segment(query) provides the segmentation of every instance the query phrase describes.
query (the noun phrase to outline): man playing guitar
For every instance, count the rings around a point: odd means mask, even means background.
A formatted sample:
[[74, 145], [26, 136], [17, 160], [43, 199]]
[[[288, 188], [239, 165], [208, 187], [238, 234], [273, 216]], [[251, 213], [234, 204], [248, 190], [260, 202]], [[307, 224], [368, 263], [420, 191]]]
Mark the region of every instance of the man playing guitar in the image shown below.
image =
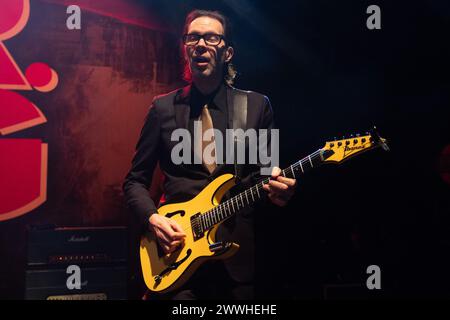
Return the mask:
[[[234, 173], [238, 165], [240, 174], [240, 187], [246, 187], [255, 183], [260, 177], [259, 165], [230, 163], [218, 164], [213, 161], [189, 164], [174, 164], [171, 158], [171, 153], [174, 143], [170, 136], [175, 129], [184, 128], [194, 134], [195, 121], [200, 120], [205, 127], [211, 127], [223, 133], [232, 126], [231, 115], [233, 97], [242, 91], [236, 89], [231, 86], [236, 73], [231, 63], [234, 51], [229, 23], [223, 15], [215, 11], [194, 10], [187, 16], [183, 30], [182, 45], [185, 62], [185, 79], [189, 82], [188, 86], [155, 98], [150, 108], [138, 142], [132, 165], [124, 183], [124, 190], [127, 203], [132, 212], [138, 216], [145, 230], [149, 230], [155, 235], [161, 249], [167, 254], [173, 252], [183, 243], [187, 231], [173, 219], [157, 214], [158, 210], [148, 192], [155, 166], [158, 162], [165, 177], [164, 182], [165, 200], [169, 203], [186, 201], [194, 197], [215, 178], [225, 173]], [[240, 247], [237, 253], [231, 258], [204, 264], [185, 285], [171, 294], [170, 299], [196, 299], [217, 298], [250, 299], [254, 297], [254, 220], [253, 209], [248, 209], [228, 220], [220, 226], [217, 232], [217, 238], [229, 240], [239, 243]], [[268, 98], [258, 93], [245, 91], [247, 101], [246, 124], [248, 129], [273, 129], [273, 113]], [[284, 206], [294, 193], [296, 179], [280, 176], [281, 170], [275, 166], [272, 171], [272, 179], [264, 187], [271, 202], [279, 206]]]

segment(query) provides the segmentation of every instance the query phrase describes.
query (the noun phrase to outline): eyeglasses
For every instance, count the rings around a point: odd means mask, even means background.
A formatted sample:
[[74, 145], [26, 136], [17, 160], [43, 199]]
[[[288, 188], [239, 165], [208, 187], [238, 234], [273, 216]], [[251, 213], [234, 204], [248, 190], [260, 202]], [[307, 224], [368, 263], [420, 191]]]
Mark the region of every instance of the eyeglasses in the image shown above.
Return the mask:
[[210, 33], [208, 33], [203, 35], [197, 34], [185, 34], [183, 37], [183, 43], [188, 46], [190, 46], [197, 45], [201, 38], [203, 38], [206, 44], [209, 45], [214, 46], [219, 45], [223, 38], [224, 39], [226, 38], [222, 35]]

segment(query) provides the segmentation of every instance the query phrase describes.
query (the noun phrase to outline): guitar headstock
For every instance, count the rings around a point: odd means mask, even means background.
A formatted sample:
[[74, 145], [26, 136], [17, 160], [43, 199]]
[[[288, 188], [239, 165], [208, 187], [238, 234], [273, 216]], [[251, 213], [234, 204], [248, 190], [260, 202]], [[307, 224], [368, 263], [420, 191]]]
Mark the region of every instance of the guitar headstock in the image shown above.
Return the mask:
[[389, 151], [389, 147], [387, 146], [386, 139], [380, 137], [376, 130], [375, 126], [374, 129], [364, 135], [359, 135], [351, 136], [348, 138], [326, 142], [325, 146], [322, 149], [325, 156], [323, 161], [325, 162], [338, 163], [342, 162], [354, 156], [364, 152], [381, 146], [384, 150]]

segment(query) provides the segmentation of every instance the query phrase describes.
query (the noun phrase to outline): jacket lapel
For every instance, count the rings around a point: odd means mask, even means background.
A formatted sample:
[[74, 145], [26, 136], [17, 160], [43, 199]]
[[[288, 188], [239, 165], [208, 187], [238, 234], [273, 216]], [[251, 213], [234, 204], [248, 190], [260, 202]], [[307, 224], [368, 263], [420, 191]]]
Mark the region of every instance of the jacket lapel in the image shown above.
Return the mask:
[[[233, 127], [233, 102], [233, 96], [234, 92], [232, 87], [226, 85], [226, 94], [227, 116], [227, 128], [225, 129], [232, 129]], [[218, 164], [214, 171], [210, 174], [212, 175], [216, 175], [218, 171], [219, 172], [223, 170], [223, 168], [227, 166], [226, 159], [226, 153], [225, 155], [227, 141], [226, 140], [226, 133], [223, 138], [223, 162], [225, 163], [219, 164]]]
[[227, 92], [227, 104], [228, 124], [227, 128], [229, 129], [233, 129], [233, 120], [234, 110], [233, 97], [234, 91], [232, 87], [228, 86], [226, 86]]
[[181, 90], [175, 97], [174, 109], [175, 117], [177, 128], [183, 128], [188, 129], [189, 118], [190, 112], [190, 106], [189, 102], [190, 98], [190, 93], [191, 85], [188, 85]]
[[[177, 128], [183, 128], [189, 130], [190, 107], [191, 89], [191, 85], [188, 85], [179, 92], [175, 98], [174, 105], [174, 109], [176, 125]], [[200, 174], [205, 175], [209, 174], [208, 170], [201, 164], [196, 164], [192, 163], [191, 165], [187, 165], [183, 164], [181, 165], [187, 170], [192, 171], [193, 167], [197, 169], [193, 171], [197, 173], [203, 172]], [[192, 135], [191, 140], [191, 160], [194, 161], [194, 138]]]
[[[227, 94], [228, 116], [228, 129], [238, 129], [247, 130], [247, 117], [248, 97], [246, 92], [234, 88], [230, 86], [227, 86]], [[243, 165], [233, 164], [235, 172], [234, 173], [239, 177], [238, 178], [242, 176]], [[234, 152], [236, 152], [236, 146], [233, 138], [233, 141], [229, 141], [232, 145]], [[244, 143], [246, 152], [247, 152], [248, 148], [246, 141], [239, 141], [236, 143]]]

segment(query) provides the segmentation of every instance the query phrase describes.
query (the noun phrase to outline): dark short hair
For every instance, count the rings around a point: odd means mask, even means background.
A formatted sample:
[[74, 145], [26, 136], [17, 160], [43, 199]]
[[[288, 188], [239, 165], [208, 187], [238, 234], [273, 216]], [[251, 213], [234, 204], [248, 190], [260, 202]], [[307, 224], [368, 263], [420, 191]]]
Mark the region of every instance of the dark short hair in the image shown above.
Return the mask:
[[[232, 30], [231, 25], [228, 19], [223, 14], [218, 11], [200, 10], [197, 9], [190, 12], [186, 17], [185, 22], [183, 28], [182, 35], [186, 34], [190, 24], [196, 19], [200, 17], [209, 17], [218, 20], [222, 24], [224, 31], [225, 43], [227, 47], [233, 46], [233, 41]], [[237, 72], [234, 66], [231, 62], [227, 62], [225, 66], [224, 71], [224, 79], [227, 84], [231, 86], [236, 78]], [[181, 40], [181, 47], [183, 63], [183, 79], [189, 82], [193, 81], [189, 66], [189, 62], [186, 60], [183, 49], [184, 45]]]

